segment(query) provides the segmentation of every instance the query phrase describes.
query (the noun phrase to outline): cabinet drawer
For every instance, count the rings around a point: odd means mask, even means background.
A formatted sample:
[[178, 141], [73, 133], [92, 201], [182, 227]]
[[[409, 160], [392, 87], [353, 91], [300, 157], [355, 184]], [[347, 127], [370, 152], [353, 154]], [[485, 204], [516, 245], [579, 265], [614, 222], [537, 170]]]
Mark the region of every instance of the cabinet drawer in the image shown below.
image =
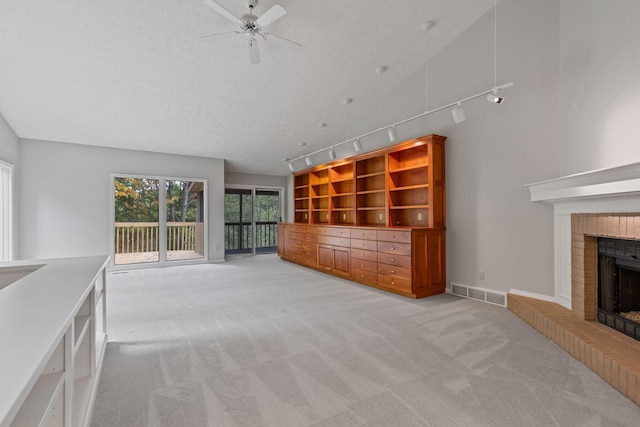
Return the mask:
[[400, 278], [378, 274], [378, 285], [405, 292], [411, 292], [412, 288], [410, 279]]
[[303, 256], [298, 258], [297, 262], [306, 266], [313, 267], [317, 267], [317, 260], [315, 256], [311, 257], [307, 256]]
[[377, 238], [379, 241], [394, 242], [411, 243], [411, 231], [395, 230], [377, 230]]
[[373, 271], [369, 271], [363, 270], [356, 268], [352, 268], [350, 277], [355, 281], [365, 284], [369, 284], [376, 285], [377, 283], [377, 274]]
[[378, 263], [386, 264], [400, 267], [411, 268], [411, 256], [382, 253], [378, 252]]
[[316, 254], [307, 255], [307, 254], [300, 251], [297, 253], [287, 253], [284, 258], [292, 262], [303, 265], [311, 267], [318, 267]]
[[313, 228], [315, 227], [311, 227], [307, 225], [293, 225], [295, 226], [291, 226], [289, 230], [294, 232], [301, 233], [306, 233], [313, 232]]
[[378, 241], [377, 248], [378, 252], [390, 253], [394, 254], [405, 255], [411, 255], [411, 243], [400, 243], [394, 242]]
[[287, 242], [287, 248], [302, 248], [303, 246], [303, 245], [302, 241], [295, 239], [289, 239]]
[[317, 242], [320, 244], [324, 244], [336, 246], [349, 247], [350, 245], [350, 240], [349, 238], [318, 235], [317, 238]]
[[351, 237], [354, 238], [368, 240], [377, 240], [377, 233], [375, 229], [370, 229], [352, 228], [351, 231]]
[[402, 267], [394, 265], [382, 264], [378, 264], [378, 273], [381, 274], [398, 278], [411, 279], [411, 268]]
[[317, 241], [316, 234], [297, 232], [290, 232], [286, 234], [288, 238], [303, 241], [311, 242], [315, 242]]
[[351, 255], [353, 260], [364, 260], [369, 261], [376, 262], [378, 258], [378, 256], [377, 252], [370, 251], [353, 248], [351, 251]]
[[[354, 269], [364, 270], [368, 272], [375, 273], [378, 271], [378, 266], [377, 262], [356, 258], [352, 256], [351, 264]], [[352, 253], [353, 256], [353, 250]]]
[[373, 240], [368, 240], [356, 239], [352, 238], [351, 241], [351, 248], [363, 249], [364, 250], [376, 251], [377, 249], [377, 242]]
[[343, 237], [350, 238], [350, 228], [323, 227], [317, 227], [317, 234], [320, 236], [324, 236]]

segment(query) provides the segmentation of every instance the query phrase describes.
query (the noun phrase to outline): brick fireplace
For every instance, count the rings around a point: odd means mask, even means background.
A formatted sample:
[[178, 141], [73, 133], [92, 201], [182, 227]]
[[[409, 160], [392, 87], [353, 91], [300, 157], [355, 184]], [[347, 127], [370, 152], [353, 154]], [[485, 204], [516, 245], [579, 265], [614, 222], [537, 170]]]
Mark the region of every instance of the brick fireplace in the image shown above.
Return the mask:
[[596, 320], [597, 310], [597, 237], [607, 237], [631, 240], [640, 240], [640, 214], [634, 213], [615, 214], [593, 213], [589, 214], [577, 213], [571, 215], [571, 275], [572, 279], [571, 288], [571, 309], [573, 314], [581, 319], [589, 321]]
[[601, 237], [640, 241], [640, 163], [608, 168], [554, 179], [529, 185], [532, 201], [553, 204], [554, 226], [554, 296], [538, 295], [514, 289], [507, 297], [509, 309], [592, 370], [624, 395], [640, 406], [640, 342], [616, 330], [597, 322], [598, 306], [598, 248], [597, 239]]

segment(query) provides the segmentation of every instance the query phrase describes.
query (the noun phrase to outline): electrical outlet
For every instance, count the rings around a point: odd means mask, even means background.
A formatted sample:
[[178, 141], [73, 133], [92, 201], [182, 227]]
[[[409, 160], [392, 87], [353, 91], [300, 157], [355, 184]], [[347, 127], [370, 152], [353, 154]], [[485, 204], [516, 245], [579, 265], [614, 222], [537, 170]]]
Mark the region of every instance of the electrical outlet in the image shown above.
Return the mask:
[[422, 221], [422, 214], [420, 211], [417, 215], [418, 221]]
[[347, 218], [347, 217], [346, 213], [343, 213], [343, 220], [346, 220]]
[[382, 221], [383, 219], [383, 215], [381, 212], [379, 215], [379, 220]]
[[479, 271], [479, 276], [478, 274], [479, 280], [485, 280], [485, 272], [483, 271]]

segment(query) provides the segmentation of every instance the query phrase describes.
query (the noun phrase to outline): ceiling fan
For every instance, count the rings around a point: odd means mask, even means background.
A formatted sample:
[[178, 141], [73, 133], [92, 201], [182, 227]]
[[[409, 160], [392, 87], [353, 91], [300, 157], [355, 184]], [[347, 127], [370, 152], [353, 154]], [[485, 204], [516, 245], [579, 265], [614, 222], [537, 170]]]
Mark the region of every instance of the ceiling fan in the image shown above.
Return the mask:
[[236, 35], [246, 35], [248, 39], [249, 56], [251, 64], [256, 64], [260, 63], [260, 55], [257, 40], [258, 37], [284, 47], [296, 50], [302, 50], [302, 45], [298, 43], [270, 33], [267, 33], [264, 29], [278, 19], [286, 14], [286, 10], [282, 6], [275, 4], [267, 11], [259, 17], [253, 15], [253, 9], [257, 3], [257, 0], [244, 0], [249, 9], [248, 13], [239, 18], [225, 8], [214, 0], [203, 0], [204, 4], [210, 7], [216, 12], [232, 22], [240, 26], [240, 30], [230, 31], [203, 36], [202, 38], [227, 36]]

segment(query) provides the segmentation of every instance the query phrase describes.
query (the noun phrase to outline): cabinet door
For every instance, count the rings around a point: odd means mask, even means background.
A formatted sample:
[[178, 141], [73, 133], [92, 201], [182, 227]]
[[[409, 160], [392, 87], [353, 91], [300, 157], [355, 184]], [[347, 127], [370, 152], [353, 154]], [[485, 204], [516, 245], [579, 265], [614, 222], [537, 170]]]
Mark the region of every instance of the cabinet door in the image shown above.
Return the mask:
[[350, 262], [350, 252], [348, 248], [338, 247], [333, 247], [333, 268], [335, 273], [341, 274], [348, 275], [350, 274], [350, 270], [349, 266]]
[[333, 266], [332, 257], [332, 252], [333, 250], [331, 246], [325, 245], [318, 245], [317, 255], [318, 261], [318, 267], [328, 270], [332, 270]]

